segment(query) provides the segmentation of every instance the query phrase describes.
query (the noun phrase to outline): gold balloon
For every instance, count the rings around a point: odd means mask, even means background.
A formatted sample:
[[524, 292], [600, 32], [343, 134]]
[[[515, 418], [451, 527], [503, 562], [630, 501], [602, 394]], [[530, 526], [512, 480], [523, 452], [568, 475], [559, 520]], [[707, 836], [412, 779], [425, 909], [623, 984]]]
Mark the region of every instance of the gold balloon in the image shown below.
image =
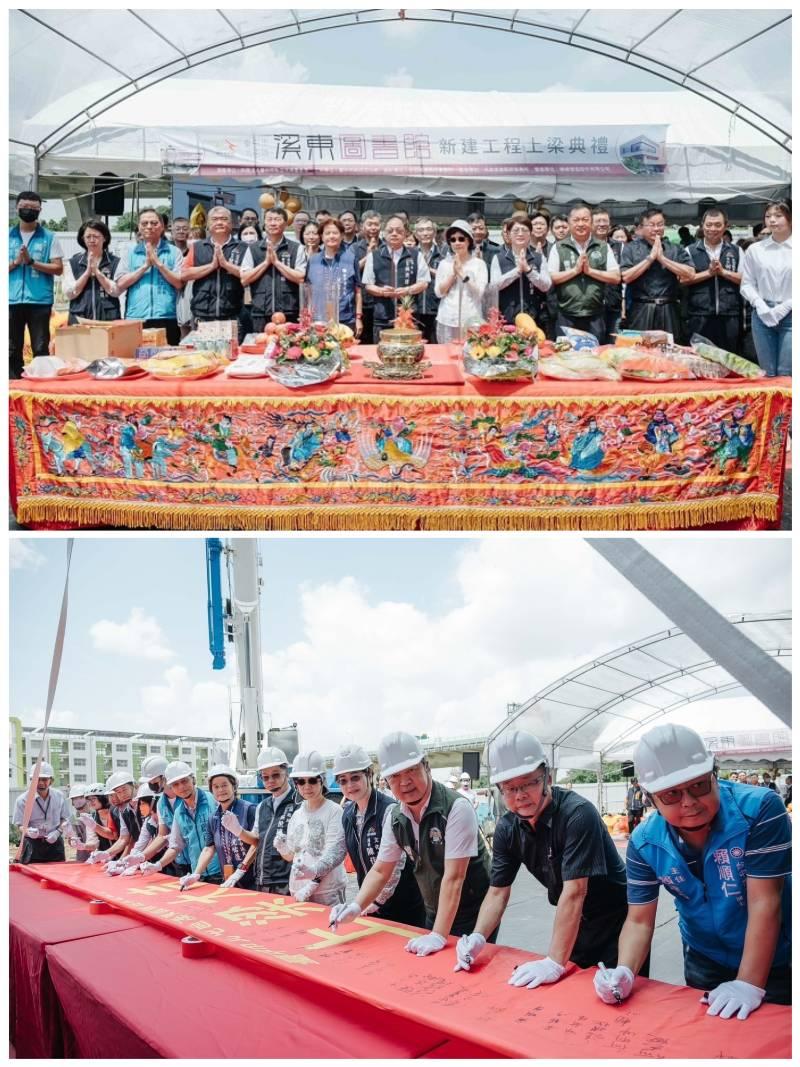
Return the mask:
[[295, 195], [288, 197], [284, 204], [287, 211], [298, 212], [302, 207], [302, 201]]
[[259, 205], [265, 210], [267, 210], [275, 205], [275, 198], [273, 194], [268, 192], [260, 194], [259, 201]]
[[296, 212], [287, 208], [286, 207], [288, 225], [293, 222]]
[[527, 202], [520, 200], [514, 200], [513, 205], [514, 209], [519, 211], [523, 211], [527, 210]]
[[281, 202], [285, 205], [288, 200], [290, 196], [289, 192], [285, 189], [281, 189], [279, 194], [279, 198]]

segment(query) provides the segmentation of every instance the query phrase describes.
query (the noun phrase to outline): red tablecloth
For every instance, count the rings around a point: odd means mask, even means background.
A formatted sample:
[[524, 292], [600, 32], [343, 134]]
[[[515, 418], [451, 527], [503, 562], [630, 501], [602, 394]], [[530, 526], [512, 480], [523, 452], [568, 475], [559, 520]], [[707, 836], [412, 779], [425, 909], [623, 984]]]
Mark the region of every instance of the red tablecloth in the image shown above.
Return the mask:
[[[159, 382], [148, 377], [114, 385], [83, 377], [66, 381], [11, 383], [11, 501], [21, 524], [57, 528], [103, 525], [189, 529], [658, 529], [733, 523], [758, 528], [779, 520], [790, 406], [790, 379], [736, 380], [653, 383], [574, 382], [488, 383], [469, 378], [461, 385], [436, 380], [402, 384], [365, 381], [356, 361], [350, 376], [296, 392], [266, 380], [235, 381], [218, 376], [195, 382]], [[434, 361], [444, 374], [457, 365], [447, 349], [433, 346]]]
[[47, 947], [67, 942], [92, 941], [106, 943], [98, 950], [113, 960], [113, 951], [108, 944], [108, 937], [121, 931], [140, 930], [143, 926], [138, 920], [122, 914], [90, 915], [87, 900], [58, 890], [44, 890], [35, 879], [12, 870], [9, 880], [10, 1037], [18, 1058], [47, 1058], [67, 1055], [70, 1037], [49, 973], [45, 951]]

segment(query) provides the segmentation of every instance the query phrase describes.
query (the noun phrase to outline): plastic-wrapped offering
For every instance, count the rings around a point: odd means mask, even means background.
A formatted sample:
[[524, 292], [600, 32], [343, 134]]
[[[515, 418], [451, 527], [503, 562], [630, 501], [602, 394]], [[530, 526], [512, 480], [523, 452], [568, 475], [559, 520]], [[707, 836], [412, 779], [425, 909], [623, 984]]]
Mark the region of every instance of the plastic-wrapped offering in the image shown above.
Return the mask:
[[702, 357], [692, 352], [684, 351], [672, 351], [669, 355], [670, 360], [688, 368], [694, 377], [700, 379], [721, 379], [731, 376], [732, 372], [723, 365]]
[[578, 351], [590, 349], [596, 350], [599, 346], [599, 342], [598, 338], [586, 331], [561, 326], [561, 335], [568, 340], [573, 351]]
[[692, 346], [697, 354], [703, 358], [723, 366], [738, 376], [748, 378], [761, 378], [765, 376], [765, 372], [761, 368], [740, 356], [717, 347], [700, 335], [694, 334], [691, 339]]
[[612, 349], [606, 355], [612, 355], [613, 361], [623, 378], [638, 380], [650, 380], [659, 381], [689, 379], [694, 377], [692, 371], [687, 367], [663, 356], [648, 352], [631, 352], [631, 350], [618, 350]]
[[605, 359], [594, 354], [584, 353], [555, 355], [539, 361], [539, 372], [540, 376], [564, 380], [612, 380], [617, 381], [621, 380], [621, 375], [615, 367]]

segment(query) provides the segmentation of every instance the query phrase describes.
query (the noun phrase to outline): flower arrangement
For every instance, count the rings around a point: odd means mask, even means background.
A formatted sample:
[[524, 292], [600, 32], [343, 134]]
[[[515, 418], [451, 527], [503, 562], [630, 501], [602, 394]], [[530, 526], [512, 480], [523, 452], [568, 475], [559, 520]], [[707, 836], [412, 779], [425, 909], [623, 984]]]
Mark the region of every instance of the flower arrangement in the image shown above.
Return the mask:
[[340, 341], [328, 324], [311, 321], [310, 313], [305, 312], [300, 315], [300, 323], [282, 323], [279, 332], [273, 334], [272, 344], [267, 351], [267, 370], [271, 377], [283, 384], [292, 387], [323, 382], [340, 372], [346, 364], [346, 358]]
[[492, 309], [489, 313], [487, 322], [468, 330], [463, 352], [465, 369], [474, 376], [490, 379], [514, 379], [535, 377], [538, 363], [538, 353], [535, 335], [523, 331], [516, 325], [507, 324], [498, 309]]

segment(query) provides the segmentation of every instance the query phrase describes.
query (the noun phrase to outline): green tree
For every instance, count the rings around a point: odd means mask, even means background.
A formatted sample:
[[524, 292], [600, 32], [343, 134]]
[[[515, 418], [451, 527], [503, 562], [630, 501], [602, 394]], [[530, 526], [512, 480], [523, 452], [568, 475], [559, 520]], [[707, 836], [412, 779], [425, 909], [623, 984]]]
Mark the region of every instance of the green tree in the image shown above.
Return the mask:
[[[575, 770], [569, 772], [568, 780], [574, 784], [589, 784], [596, 783], [598, 778], [597, 773], [593, 771]], [[610, 762], [603, 765], [603, 782], [619, 782], [624, 780], [621, 771], [621, 764], [618, 762]]]

